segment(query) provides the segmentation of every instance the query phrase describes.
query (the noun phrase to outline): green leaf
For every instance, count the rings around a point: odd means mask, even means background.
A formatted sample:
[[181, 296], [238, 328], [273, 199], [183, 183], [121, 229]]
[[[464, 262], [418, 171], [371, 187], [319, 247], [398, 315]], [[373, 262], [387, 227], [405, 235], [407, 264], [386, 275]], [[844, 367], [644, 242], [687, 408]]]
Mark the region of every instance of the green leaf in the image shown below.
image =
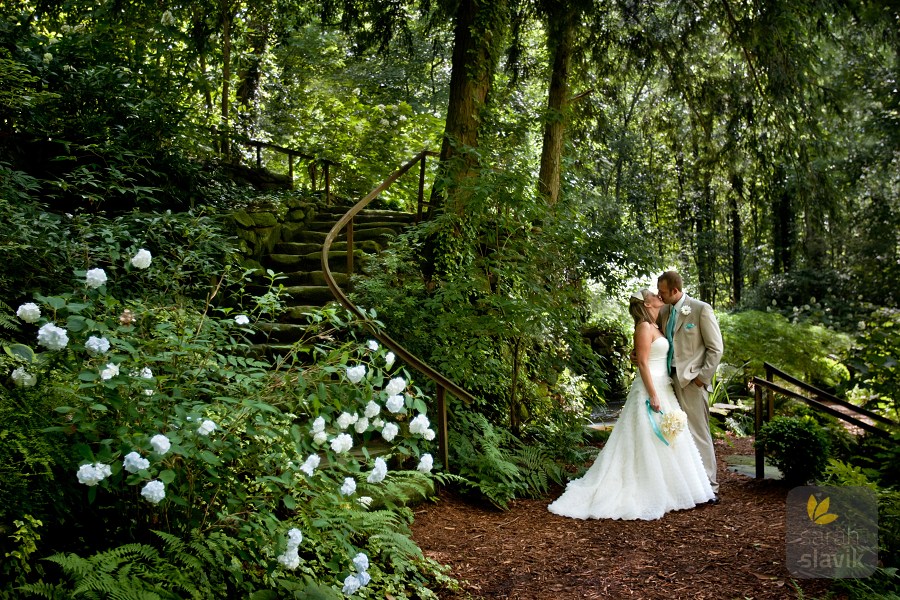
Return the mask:
[[98, 403], [94, 403], [96, 404], [91, 405], [89, 409], [101, 412], [105, 412], [108, 410], [106, 406], [102, 404]]
[[67, 319], [66, 327], [70, 332], [77, 333], [82, 331], [86, 328], [85, 322], [85, 318], [77, 315], [70, 315]]
[[208, 450], [203, 450], [199, 452], [200, 458], [207, 463], [214, 466], [217, 466], [221, 464], [221, 460], [214, 454]]
[[88, 382], [96, 381], [99, 377], [98, 373], [91, 371], [82, 371], [78, 376], [79, 380], [83, 381]]
[[160, 471], [158, 479], [167, 485], [171, 484], [176, 478], [176, 473], [173, 471], [168, 469], [161, 472]]
[[28, 346], [21, 344], [12, 344], [8, 346], [4, 346], [4, 351], [10, 356], [24, 361], [28, 363], [33, 363], [35, 356], [33, 349]]
[[297, 506], [296, 501], [291, 495], [286, 495], [282, 498], [282, 502], [286, 508], [290, 510], [294, 510]]
[[55, 412], [64, 413], [62, 414], [73, 412], [74, 409], [71, 407], [65, 406], [61, 406], [53, 409]]

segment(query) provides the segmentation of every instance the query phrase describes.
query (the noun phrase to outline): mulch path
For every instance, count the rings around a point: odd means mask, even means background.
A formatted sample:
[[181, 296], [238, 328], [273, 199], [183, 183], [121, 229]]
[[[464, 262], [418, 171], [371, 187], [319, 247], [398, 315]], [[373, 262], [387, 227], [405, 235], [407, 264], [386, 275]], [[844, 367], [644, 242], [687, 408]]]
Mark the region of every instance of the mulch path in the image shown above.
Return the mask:
[[549, 513], [545, 506], [563, 490], [558, 489], [547, 499], [514, 501], [506, 512], [467, 500], [443, 490], [435, 502], [417, 506], [412, 535], [427, 556], [452, 568], [452, 575], [462, 583], [460, 591], [442, 591], [440, 597], [447, 600], [505, 599], [528, 600], [614, 598], [666, 599], [769, 599], [822, 597], [828, 588], [827, 580], [794, 580], [785, 567], [785, 501], [789, 488], [777, 481], [754, 479], [731, 472], [725, 466], [724, 456], [734, 454], [753, 455], [752, 441], [746, 438], [717, 441], [721, 503], [666, 514], [658, 521], [574, 520]]

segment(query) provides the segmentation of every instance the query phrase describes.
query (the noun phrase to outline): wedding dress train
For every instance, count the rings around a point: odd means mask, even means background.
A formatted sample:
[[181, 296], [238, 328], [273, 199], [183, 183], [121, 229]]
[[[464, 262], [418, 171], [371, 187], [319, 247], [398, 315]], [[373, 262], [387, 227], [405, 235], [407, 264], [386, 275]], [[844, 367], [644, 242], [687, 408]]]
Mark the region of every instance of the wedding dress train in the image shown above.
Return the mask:
[[[687, 427], [666, 444], [658, 437], [649, 419], [646, 404], [649, 397], [641, 376], [637, 374], [611, 435], [596, 460], [582, 478], [569, 482], [563, 494], [547, 508], [555, 514], [579, 519], [600, 518], [631, 520], [638, 519], [648, 520], [659, 519], [665, 512], [690, 508], [714, 498], [699, 452]], [[667, 374], [666, 361], [668, 342], [664, 336], [653, 341], [650, 349], [649, 368], [660, 402], [662, 411], [667, 412], [678, 409], [678, 403]]]

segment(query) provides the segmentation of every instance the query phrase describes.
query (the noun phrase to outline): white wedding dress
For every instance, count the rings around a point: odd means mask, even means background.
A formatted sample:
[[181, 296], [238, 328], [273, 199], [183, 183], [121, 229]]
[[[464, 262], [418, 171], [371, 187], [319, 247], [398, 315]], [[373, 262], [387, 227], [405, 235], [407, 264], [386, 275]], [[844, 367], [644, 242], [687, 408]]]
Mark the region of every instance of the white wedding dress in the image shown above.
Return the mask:
[[[711, 500], [714, 496], [695, 443], [686, 427], [667, 445], [657, 437], [648, 416], [646, 400], [650, 397], [638, 372], [610, 437], [594, 463], [582, 478], [570, 482], [562, 495], [547, 508], [555, 514], [579, 519], [600, 518], [631, 520], [638, 519], [649, 520], [658, 519], [668, 511], [686, 509]], [[664, 336], [653, 341], [650, 348], [649, 369], [664, 413], [679, 408], [666, 368], [668, 341]]]

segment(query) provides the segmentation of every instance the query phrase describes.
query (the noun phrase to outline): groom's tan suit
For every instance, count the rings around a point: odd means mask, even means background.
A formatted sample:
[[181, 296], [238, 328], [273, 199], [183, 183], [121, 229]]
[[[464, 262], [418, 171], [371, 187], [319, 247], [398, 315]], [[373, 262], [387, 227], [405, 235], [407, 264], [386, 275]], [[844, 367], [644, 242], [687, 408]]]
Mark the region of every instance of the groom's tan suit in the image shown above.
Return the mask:
[[[709, 427], [709, 414], [708, 397], [713, 388], [711, 383], [722, 356], [724, 347], [720, 329], [710, 304], [685, 296], [675, 306], [667, 305], [661, 307], [659, 318], [662, 332], [667, 334], [670, 316], [674, 313], [675, 319], [673, 338], [674, 357], [671, 366], [674, 370], [673, 385], [678, 400], [688, 419], [688, 427], [700, 452], [703, 463], [714, 492], [718, 493], [715, 452]], [[697, 378], [706, 385], [701, 387], [692, 382]]]

